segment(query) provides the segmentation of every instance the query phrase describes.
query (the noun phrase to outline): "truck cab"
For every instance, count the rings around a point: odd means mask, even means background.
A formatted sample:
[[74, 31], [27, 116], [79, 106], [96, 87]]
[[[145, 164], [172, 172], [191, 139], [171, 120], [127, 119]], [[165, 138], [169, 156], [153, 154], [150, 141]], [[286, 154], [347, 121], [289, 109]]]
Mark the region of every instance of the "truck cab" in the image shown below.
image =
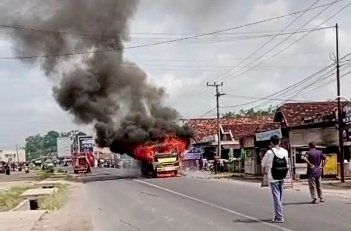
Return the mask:
[[179, 154], [177, 153], [156, 153], [152, 161], [148, 163], [143, 163], [142, 170], [142, 174], [145, 175], [149, 175], [155, 177], [163, 177], [176, 176], [178, 175], [179, 165]]
[[88, 160], [86, 156], [81, 154], [82, 155], [74, 155], [72, 159], [73, 169], [75, 174], [82, 172], [83, 173], [87, 173], [91, 172], [91, 168]]

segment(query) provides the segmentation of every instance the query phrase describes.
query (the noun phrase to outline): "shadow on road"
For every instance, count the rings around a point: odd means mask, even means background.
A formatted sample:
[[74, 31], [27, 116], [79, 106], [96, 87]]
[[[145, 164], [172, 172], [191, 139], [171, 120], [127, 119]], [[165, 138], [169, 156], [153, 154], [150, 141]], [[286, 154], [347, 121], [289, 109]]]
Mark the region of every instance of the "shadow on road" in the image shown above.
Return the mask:
[[264, 222], [269, 223], [267, 222], [272, 222], [271, 219], [261, 219], [257, 220], [249, 219], [235, 219], [237, 220], [233, 220], [232, 222], [237, 223], [259, 223]]
[[119, 180], [124, 179], [134, 179], [141, 178], [140, 170], [138, 169], [130, 168], [124, 169], [102, 168], [94, 168], [91, 173], [89, 173], [82, 175], [73, 174], [73, 172], [70, 174], [73, 176], [72, 181], [74, 181], [84, 183], [103, 181]]
[[291, 202], [283, 203], [284, 206], [295, 205], [309, 205], [312, 203], [308, 202], [304, 201], [306, 202]]
[[129, 179], [136, 179], [141, 177], [135, 176], [118, 176], [108, 175], [106, 176], [85, 176], [81, 177], [79, 176], [74, 178], [73, 181], [84, 183], [94, 182], [99, 181], [118, 180]]

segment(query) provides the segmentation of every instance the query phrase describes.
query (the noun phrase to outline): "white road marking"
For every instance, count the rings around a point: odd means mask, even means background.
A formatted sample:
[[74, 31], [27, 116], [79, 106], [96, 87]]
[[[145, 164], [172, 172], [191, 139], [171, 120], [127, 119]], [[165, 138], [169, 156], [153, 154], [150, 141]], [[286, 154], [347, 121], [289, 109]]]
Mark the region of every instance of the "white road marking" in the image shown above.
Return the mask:
[[292, 231], [294, 230], [283, 227], [277, 225], [273, 223], [269, 223], [239, 212], [208, 202], [200, 199], [195, 198], [191, 196], [174, 191], [160, 186], [147, 182], [140, 180], [134, 179], [136, 182], [150, 186], [182, 197], [210, 206], [227, 212], [244, 218], [255, 221], [258, 223], [261, 223], [268, 226], [284, 231]]

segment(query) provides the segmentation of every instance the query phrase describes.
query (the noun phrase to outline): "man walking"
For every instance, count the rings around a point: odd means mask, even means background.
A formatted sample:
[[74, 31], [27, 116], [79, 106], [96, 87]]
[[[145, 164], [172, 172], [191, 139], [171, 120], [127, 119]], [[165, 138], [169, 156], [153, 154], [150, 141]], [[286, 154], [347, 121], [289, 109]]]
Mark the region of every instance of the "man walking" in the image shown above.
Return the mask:
[[[308, 145], [309, 149], [304, 158], [308, 165], [307, 174], [308, 175], [309, 187], [312, 200], [311, 204], [318, 204], [319, 202], [324, 202], [324, 201], [321, 182], [322, 170], [326, 163], [326, 158], [324, 154], [320, 151], [316, 149], [315, 144], [311, 141]], [[319, 201], [318, 200], [319, 197]]]
[[278, 223], [283, 223], [284, 221], [282, 200], [283, 196], [283, 190], [284, 180], [288, 172], [288, 153], [286, 149], [280, 147], [280, 138], [276, 135], [271, 137], [270, 141], [271, 145], [269, 149], [264, 156], [261, 163], [264, 169], [264, 171], [268, 176], [268, 180], [271, 188], [273, 199], [274, 206], [274, 210], [275, 214], [271, 222]]

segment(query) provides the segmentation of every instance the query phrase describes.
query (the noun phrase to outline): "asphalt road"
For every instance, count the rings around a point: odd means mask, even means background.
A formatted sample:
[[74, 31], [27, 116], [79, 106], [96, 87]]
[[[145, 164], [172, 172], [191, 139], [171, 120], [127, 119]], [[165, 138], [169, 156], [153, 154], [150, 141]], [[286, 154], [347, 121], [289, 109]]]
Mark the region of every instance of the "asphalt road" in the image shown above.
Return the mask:
[[[97, 169], [92, 174], [103, 176], [110, 175], [104, 179], [86, 181], [85, 187], [89, 203], [89, 209], [96, 230], [102, 231], [117, 230], [124, 230], [128, 231], [137, 230], [153, 231], [178, 230], [199, 230], [203, 231], [224, 230], [234, 230], [247, 231], [258, 230], [262, 231], [291, 230], [308, 231], [312, 230], [325, 231], [335, 230], [342, 231], [351, 230], [351, 202], [331, 198], [327, 198], [327, 202], [323, 204], [313, 205], [308, 204], [310, 199], [307, 193], [290, 190], [285, 192], [285, 206], [286, 222], [282, 224], [273, 224], [269, 222], [272, 216], [272, 200], [268, 188], [261, 189], [259, 185], [251, 183], [229, 181], [203, 180], [184, 177], [160, 179], [152, 179], [132, 178], [131, 172], [113, 169]], [[115, 176], [115, 180], [110, 180], [111, 176]]]

